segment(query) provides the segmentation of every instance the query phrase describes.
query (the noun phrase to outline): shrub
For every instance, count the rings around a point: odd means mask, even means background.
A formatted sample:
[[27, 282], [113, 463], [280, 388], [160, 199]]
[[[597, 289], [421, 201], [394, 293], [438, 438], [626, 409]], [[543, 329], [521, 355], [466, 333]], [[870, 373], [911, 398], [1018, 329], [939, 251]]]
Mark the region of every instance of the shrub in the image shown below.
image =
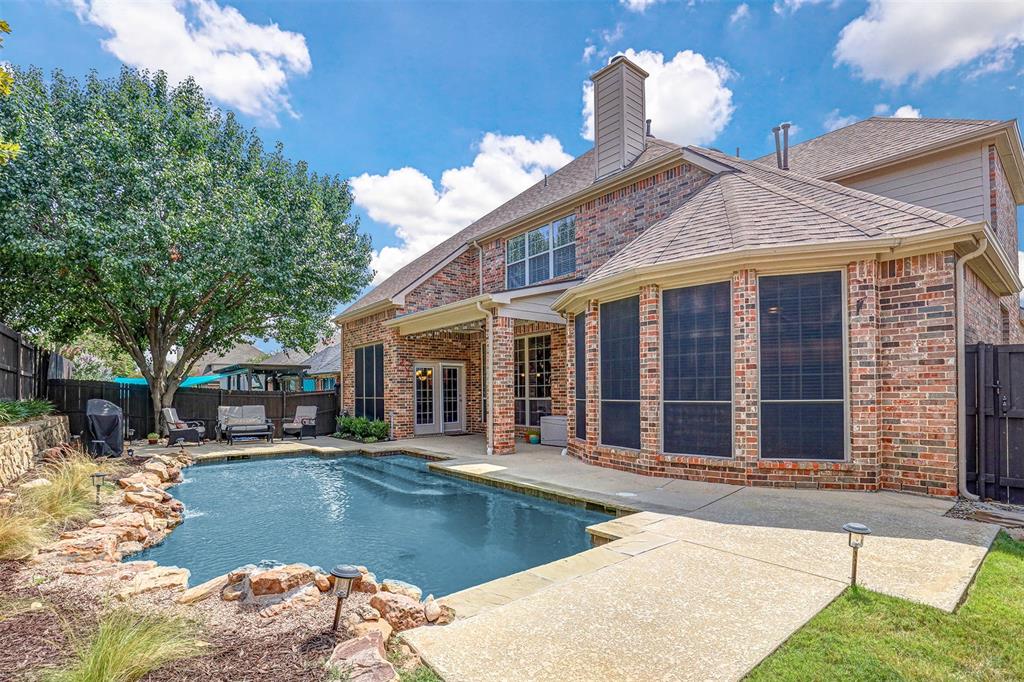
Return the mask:
[[0, 560], [16, 560], [25, 558], [32, 553], [35, 547], [42, 543], [45, 539], [43, 523], [41, 519], [35, 516], [12, 510], [0, 510]]
[[390, 425], [384, 420], [370, 420], [364, 417], [343, 416], [338, 418], [338, 434], [344, 438], [350, 438], [364, 442], [374, 442], [388, 439]]
[[52, 413], [54, 409], [54, 405], [48, 401], [44, 400], [34, 400], [0, 401], [0, 424], [9, 424], [29, 420], [34, 418]]
[[198, 655], [200, 652], [193, 627], [182, 619], [158, 615], [144, 615], [122, 608], [108, 613], [101, 618], [97, 630], [89, 639], [73, 640], [74, 660], [69, 666], [52, 672], [43, 678], [49, 682], [135, 682], [152, 671], [170, 662]]
[[61, 526], [68, 522], [77, 521], [88, 517], [94, 509], [94, 490], [91, 479], [92, 474], [100, 468], [89, 459], [79, 454], [74, 454], [47, 465], [41, 470], [41, 476], [49, 480], [51, 484], [26, 490], [24, 496], [26, 504], [30, 509], [56, 525]]

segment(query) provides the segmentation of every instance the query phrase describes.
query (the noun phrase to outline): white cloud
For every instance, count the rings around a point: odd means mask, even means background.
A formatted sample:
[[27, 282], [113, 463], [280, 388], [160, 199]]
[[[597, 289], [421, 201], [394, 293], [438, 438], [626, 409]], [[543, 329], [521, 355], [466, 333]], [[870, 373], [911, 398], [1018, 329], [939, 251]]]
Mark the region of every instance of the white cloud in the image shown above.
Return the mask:
[[[816, 5], [824, 2], [827, 0], [777, 0], [772, 4], [773, 11], [777, 14], [782, 14], [786, 12], [793, 13], [797, 11], [806, 5]], [[833, 0], [833, 5], [838, 4], [838, 0]]]
[[585, 45], [584, 50], [582, 54], [582, 61], [589, 62], [596, 54], [598, 49], [593, 43], [589, 43]]
[[374, 284], [379, 283], [409, 262], [472, 222], [570, 161], [572, 157], [563, 151], [561, 143], [549, 134], [537, 141], [523, 136], [507, 136], [487, 132], [480, 142], [477, 155], [469, 166], [445, 170], [441, 175], [439, 188], [420, 170], [408, 167], [392, 170], [384, 175], [363, 174], [351, 179], [354, 200], [373, 220], [393, 227], [401, 244], [396, 247], [387, 246], [373, 253], [372, 267], [376, 270]]
[[839, 109], [834, 109], [825, 116], [823, 123], [825, 130], [830, 132], [847, 126], [857, 122], [858, 118], [856, 115], [841, 115]]
[[643, 13], [648, 8], [653, 5], [658, 4], [665, 0], [620, 0], [620, 4], [630, 11], [634, 12]]
[[863, 80], [878, 80], [887, 85], [897, 86], [911, 79], [923, 81], [947, 70], [982, 59], [1000, 69], [1009, 67], [1012, 51], [1024, 43], [1024, 3], [1019, 0], [975, 2], [918, 3], [895, 0], [871, 0], [866, 13], [855, 19], [843, 28], [834, 52], [836, 64], [848, 64]]
[[110, 37], [102, 40], [102, 46], [123, 62], [137, 68], [166, 71], [173, 83], [192, 75], [210, 97], [268, 123], [276, 123], [277, 114], [283, 111], [294, 116], [287, 87], [290, 76], [307, 74], [313, 66], [303, 34], [283, 30], [276, 24], [253, 24], [233, 7], [220, 5], [214, 0], [160, 0], [124, 3], [113, 0], [70, 0], [80, 19], [109, 31]]
[[892, 115], [893, 118], [921, 118], [921, 113], [919, 109], [915, 108], [908, 104], [901, 106], [894, 111]]
[[748, 3], [742, 3], [730, 14], [729, 21], [730, 24], [734, 24], [750, 17], [750, 9]]
[[[722, 60], [708, 60], [702, 55], [689, 50], [679, 52], [667, 62], [662, 52], [627, 49], [623, 54], [650, 74], [645, 84], [647, 117], [652, 119], [652, 132], [658, 137], [681, 144], [706, 144], [715, 139], [729, 121], [734, 110], [731, 91], [725, 84], [736, 75]], [[593, 140], [594, 121], [593, 100], [593, 83], [586, 81], [582, 91], [584, 124], [581, 133], [585, 139]]]
[[598, 32], [597, 44], [593, 38], [588, 38], [583, 53], [582, 58], [585, 63], [590, 61], [595, 58], [605, 59], [609, 54], [611, 50], [611, 46], [622, 39], [624, 34], [624, 25], [619, 21], [613, 28], [607, 29], [603, 29]]
[[874, 116], [883, 116], [888, 114], [891, 110], [891, 106], [886, 103], [879, 103], [874, 106], [873, 111]]

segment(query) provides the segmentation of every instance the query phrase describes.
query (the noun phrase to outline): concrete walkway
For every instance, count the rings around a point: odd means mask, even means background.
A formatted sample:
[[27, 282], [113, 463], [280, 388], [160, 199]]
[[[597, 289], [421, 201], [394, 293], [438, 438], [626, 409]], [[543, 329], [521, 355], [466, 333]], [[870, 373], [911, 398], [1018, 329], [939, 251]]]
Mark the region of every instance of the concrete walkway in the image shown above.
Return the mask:
[[403, 636], [445, 680], [675, 680], [740, 678], [836, 596], [849, 583], [850, 553], [842, 525], [850, 520], [865, 523], [874, 530], [860, 554], [859, 582], [866, 587], [949, 611], [957, 607], [996, 534], [996, 527], [942, 516], [953, 502], [898, 494], [750, 488], [648, 477], [587, 465], [559, 454], [561, 449], [520, 444], [516, 455], [487, 458], [479, 436], [421, 438], [366, 446], [329, 438], [297, 442], [190, 448], [202, 460], [311, 451], [323, 454], [406, 451], [440, 459], [430, 466], [442, 473], [629, 514], [589, 529], [600, 547], [445, 597], [456, 608], [457, 622], [442, 628], [419, 628]]

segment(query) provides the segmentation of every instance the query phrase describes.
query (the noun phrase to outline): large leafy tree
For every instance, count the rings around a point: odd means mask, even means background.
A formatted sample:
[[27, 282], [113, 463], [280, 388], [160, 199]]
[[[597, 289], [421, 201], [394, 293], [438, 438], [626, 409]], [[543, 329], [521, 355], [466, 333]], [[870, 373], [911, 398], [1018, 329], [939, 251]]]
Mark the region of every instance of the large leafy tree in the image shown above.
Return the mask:
[[248, 337], [273, 337], [288, 347], [309, 348], [329, 331], [328, 318], [338, 303], [351, 299], [369, 280], [369, 241], [350, 214], [351, 194], [347, 182], [310, 173], [305, 163], [288, 161], [279, 145], [270, 152], [231, 115], [215, 110], [192, 79], [172, 88], [164, 75], [124, 69], [117, 79], [102, 79], [92, 74], [82, 84], [56, 71], [48, 81], [39, 70], [15, 71], [12, 95], [0, 101], [0, 127], [22, 146], [17, 160], [0, 168], [0, 317], [59, 343], [69, 343], [90, 331], [112, 340], [131, 356], [150, 386], [155, 418], [170, 403], [181, 381], [204, 351], [224, 351]]
[[[6, 140], [0, 135], [0, 165], [4, 164], [16, 157], [19, 150], [19, 146]], [[11, 73], [0, 65], [0, 97], [6, 96], [10, 94], [13, 79]], [[2, 47], [4, 34], [10, 34], [11, 30], [9, 24], [4, 20], [0, 19], [0, 47]]]

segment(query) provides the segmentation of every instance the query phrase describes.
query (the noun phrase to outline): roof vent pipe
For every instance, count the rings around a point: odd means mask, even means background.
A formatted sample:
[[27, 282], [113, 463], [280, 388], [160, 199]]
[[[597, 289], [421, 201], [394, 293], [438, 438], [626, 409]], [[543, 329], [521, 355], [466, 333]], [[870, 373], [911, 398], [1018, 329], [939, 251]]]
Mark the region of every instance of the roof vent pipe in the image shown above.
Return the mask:
[[774, 135], [776, 156], [777, 162], [777, 167], [781, 169], [783, 167], [782, 160], [780, 137], [780, 132], [781, 128], [778, 126], [771, 128]]
[[651, 127], [652, 119], [648, 118], [645, 122], [646, 126], [646, 134], [647, 138], [652, 136]]
[[782, 154], [782, 161], [780, 166], [782, 170], [789, 170], [788, 158], [789, 138], [789, 133], [790, 123], [782, 123], [781, 127], [783, 135]]

